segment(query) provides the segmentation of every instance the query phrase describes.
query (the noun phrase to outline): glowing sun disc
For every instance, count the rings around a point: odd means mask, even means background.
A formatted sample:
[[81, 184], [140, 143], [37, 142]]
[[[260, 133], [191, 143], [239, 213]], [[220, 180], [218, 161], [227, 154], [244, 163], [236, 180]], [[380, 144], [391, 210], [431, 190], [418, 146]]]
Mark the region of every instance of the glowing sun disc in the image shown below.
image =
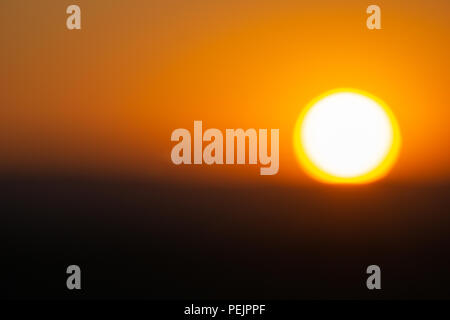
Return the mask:
[[350, 89], [338, 89], [326, 93], [316, 98], [303, 110], [298, 119], [294, 134], [294, 147], [300, 163], [311, 176], [323, 182], [332, 183], [367, 183], [378, 179], [386, 175], [396, 160], [400, 145], [400, 134], [397, 122], [393, 114], [386, 104], [378, 98], [360, 90]]

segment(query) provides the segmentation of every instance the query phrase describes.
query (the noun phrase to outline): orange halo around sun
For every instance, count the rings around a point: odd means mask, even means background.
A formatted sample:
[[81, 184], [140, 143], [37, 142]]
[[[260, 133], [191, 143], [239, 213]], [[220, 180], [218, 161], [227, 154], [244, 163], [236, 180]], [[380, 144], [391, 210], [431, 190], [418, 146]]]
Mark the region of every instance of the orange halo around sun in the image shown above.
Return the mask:
[[[323, 94], [312, 100], [302, 111], [297, 121], [294, 132], [294, 148], [298, 159], [301, 165], [310, 176], [324, 183], [341, 184], [360, 184], [369, 183], [384, 177], [394, 165], [398, 155], [401, 143], [401, 137], [399, 128], [396, 118], [388, 106], [380, 99], [366, 92], [355, 89], [344, 88], [330, 91]], [[330, 99], [341, 96], [349, 97], [357, 101], [363, 101], [375, 111], [386, 124], [384, 127], [386, 132], [376, 132], [376, 126], [369, 126], [368, 130], [363, 123], [357, 123], [357, 116], [347, 115], [334, 118], [329, 117], [322, 123], [331, 125], [320, 127], [320, 123], [309, 119], [321, 119], [316, 116], [319, 106], [323, 109], [324, 102], [328, 102], [330, 110], [336, 113], [337, 108], [342, 108], [345, 112], [345, 104], [336, 102], [334, 107]], [[339, 165], [348, 167], [359, 156], [358, 151], [365, 150], [370, 154], [371, 145], [380, 145], [384, 145], [384, 151], [379, 153], [375, 159], [368, 159], [373, 162], [360, 172], [339, 172]], [[351, 145], [345, 149], [345, 138], [337, 141], [344, 144], [344, 151], [336, 153], [336, 144], [330, 143], [327, 147], [327, 139], [333, 140], [335, 136], [339, 136], [339, 129], [347, 130], [347, 126], [351, 126], [355, 124], [351, 135], [347, 134], [348, 140], [363, 139], [364, 134], [372, 139], [370, 144], [359, 141], [361, 148], [356, 148]], [[388, 131], [389, 140], [383, 141], [377, 144], [377, 136], [386, 136]], [[311, 129], [312, 137], [309, 133], [310, 122], [319, 123], [319, 127]], [[356, 105], [351, 106], [357, 115], [365, 106], [355, 109]], [[333, 170], [324, 166], [322, 162], [330, 163]], [[364, 121], [372, 121], [370, 116], [363, 118]], [[344, 119], [345, 124], [339, 124], [339, 119]], [[314, 148], [319, 149], [315, 158]], [[372, 128], [375, 128], [373, 132], [366, 132]], [[326, 137], [326, 130], [331, 131]], [[326, 148], [333, 149], [329, 153]], [[330, 156], [326, 159], [327, 151]], [[321, 137], [323, 130], [325, 136]], [[359, 136], [357, 130], [361, 131]]]

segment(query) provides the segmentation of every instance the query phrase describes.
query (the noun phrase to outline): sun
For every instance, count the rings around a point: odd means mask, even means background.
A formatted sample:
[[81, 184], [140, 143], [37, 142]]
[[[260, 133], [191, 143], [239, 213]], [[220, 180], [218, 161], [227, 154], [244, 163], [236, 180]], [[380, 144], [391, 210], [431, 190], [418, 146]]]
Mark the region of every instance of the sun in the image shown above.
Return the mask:
[[355, 184], [368, 183], [379, 179], [386, 175], [396, 161], [401, 142], [399, 127], [394, 115], [385, 103], [378, 98], [368, 93], [353, 89], [338, 89], [326, 93], [311, 101], [299, 116], [294, 132], [294, 147], [299, 161], [308, 174], [322, 182]]

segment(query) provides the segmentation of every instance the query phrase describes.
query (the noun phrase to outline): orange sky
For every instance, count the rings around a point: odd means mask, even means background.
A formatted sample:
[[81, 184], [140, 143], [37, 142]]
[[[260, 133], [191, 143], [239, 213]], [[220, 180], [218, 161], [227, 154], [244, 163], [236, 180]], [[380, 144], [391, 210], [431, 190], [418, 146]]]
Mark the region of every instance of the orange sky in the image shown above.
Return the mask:
[[[32, 170], [49, 172], [102, 172], [187, 179], [209, 179], [213, 177], [303, 183], [311, 182], [298, 166], [292, 146], [292, 133], [296, 119], [302, 108], [317, 95], [337, 87], [352, 87], [370, 92], [384, 100], [396, 115], [403, 137], [403, 144], [398, 161], [387, 179], [394, 181], [448, 181], [450, 177], [450, 138], [448, 97], [450, 42], [450, 1], [374, 1], [382, 8], [382, 31], [369, 31], [365, 27], [367, 1], [339, 1], [329, 0], [307, 1], [214, 1], [199, 0], [137, 1], [38, 1], [5, 0], [0, 3], [0, 20], [2, 49], [0, 53], [0, 173]], [[176, 167], [170, 162], [171, 132], [179, 126], [193, 130], [193, 120], [203, 120], [205, 128], [280, 128], [280, 170], [277, 176], [260, 177], [258, 167]], [[68, 31], [65, 27], [65, 8], [75, 2], [82, 8], [82, 31]]]

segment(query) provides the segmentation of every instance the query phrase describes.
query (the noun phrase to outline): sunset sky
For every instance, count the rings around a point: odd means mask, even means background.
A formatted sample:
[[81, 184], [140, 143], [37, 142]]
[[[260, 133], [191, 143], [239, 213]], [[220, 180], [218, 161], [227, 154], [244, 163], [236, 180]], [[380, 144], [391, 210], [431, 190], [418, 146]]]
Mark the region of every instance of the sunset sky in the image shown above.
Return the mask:
[[[109, 1], [107, 5], [100, 1], [16, 1], [0, 1], [0, 34], [2, 45], [0, 56], [0, 173], [104, 174], [164, 178], [177, 180], [236, 181], [263, 181], [271, 183], [308, 184], [313, 182], [298, 165], [293, 148], [292, 135], [297, 118], [304, 106], [318, 95], [335, 88], [350, 87], [366, 91], [385, 100], [397, 118], [403, 139], [398, 161], [386, 180], [400, 183], [445, 182], [450, 180], [450, 109], [449, 105], [450, 61], [450, 2], [446, 0], [363, 1], [359, 0], [339, 1], [331, 0], [299, 1], [231, 0], [225, 1], [185, 0], [147, 1], [143, 0]], [[178, 127], [193, 130], [193, 120], [202, 120], [204, 128], [257, 128], [280, 129], [280, 171], [276, 176], [259, 176], [259, 166], [177, 167], [170, 162], [171, 132]], [[82, 30], [66, 30], [66, 6], [77, 3], [82, 9]], [[381, 7], [382, 30], [371, 31], [366, 28], [366, 7], [373, 2]]]

